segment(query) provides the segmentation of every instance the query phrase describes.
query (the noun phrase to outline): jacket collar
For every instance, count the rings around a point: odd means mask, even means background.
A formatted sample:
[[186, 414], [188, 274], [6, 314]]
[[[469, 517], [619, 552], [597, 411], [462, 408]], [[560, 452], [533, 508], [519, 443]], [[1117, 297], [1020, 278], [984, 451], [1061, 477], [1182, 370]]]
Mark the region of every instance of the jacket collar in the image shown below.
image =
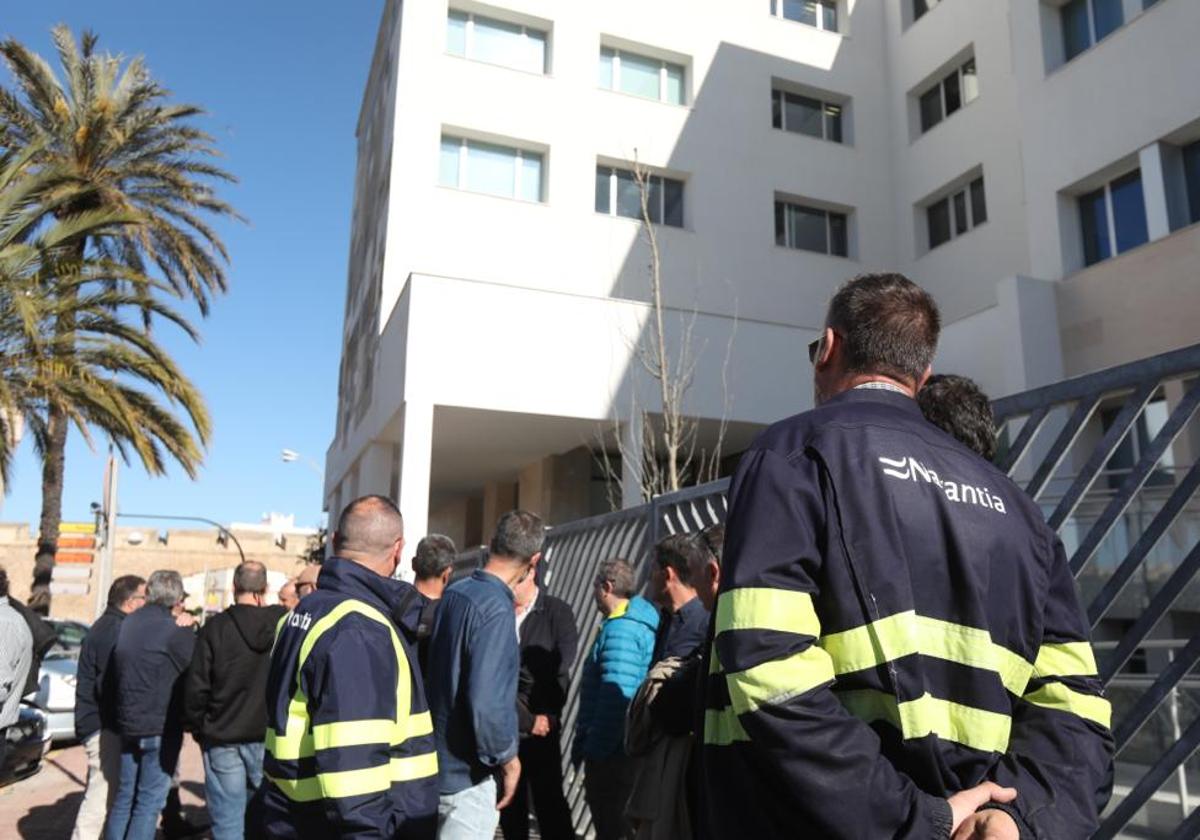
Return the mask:
[[355, 562], [335, 556], [327, 559], [322, 566], [318, 579], [318, 590], [328, 590], [366, 602], [388, 614], [396, 594], [396, 581], [378, 574]]
[[821, 407], [845, 403], [870, 404], [884, 404], [898, 409], [915, 416], [922, 417], [920, 409], [915, 399], [905, 394], [889, 390], [872, 388], [857, 388], [844, 391], [828, 400]]
[[115, 606], [110, 605], [106, 607], [103, 616], [111, 616], [122, 620], [127, 615], [122, 610]]

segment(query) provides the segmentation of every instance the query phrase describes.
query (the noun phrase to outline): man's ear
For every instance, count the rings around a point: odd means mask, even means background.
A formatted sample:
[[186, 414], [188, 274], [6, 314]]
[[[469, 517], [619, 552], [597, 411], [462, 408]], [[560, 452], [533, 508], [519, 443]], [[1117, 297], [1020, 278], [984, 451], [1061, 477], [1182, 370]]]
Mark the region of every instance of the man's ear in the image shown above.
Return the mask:
[[[820, 353], [816, 361], [816, 365], [821, 366], [827, 365], [830, 361], [835, 351], [835, 343], [840, 341], [840, 339], [831, 327], [826, 327], [823, 336], [820, 346]], [[840, 353], [840, 346], [837, 348]]]
[[443, 586], [448, 585], [453, 569], [453, 566], [448, 566], [441, 575], [441, 581]]
[[915, 392], [921, 391], [932, 375], [932, 365], [926, 367], [924, 371], [916, 384]]
[[534, 570], [542, 559], [543, 553], [539, 551], [537, 552], [531, 557], [529, 566], [530, 570]]

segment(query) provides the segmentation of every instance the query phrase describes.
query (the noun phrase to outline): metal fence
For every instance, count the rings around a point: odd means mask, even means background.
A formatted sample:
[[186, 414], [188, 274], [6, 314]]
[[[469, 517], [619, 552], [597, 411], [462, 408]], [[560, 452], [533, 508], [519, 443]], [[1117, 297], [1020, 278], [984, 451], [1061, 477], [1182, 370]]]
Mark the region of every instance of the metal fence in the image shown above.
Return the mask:
[[[1096, 839], [1127, 837], [1200, 838], [1200, 794], [1200, 762], [1195, 754], [1200, 740], [1200, 590], [1200, 508], [1195, 493], [1200, 484], [1200, 425], [1192, 420], [1200, 400], [1200, 345], [1195, 346], [996, 400], [994, 407], [1001, 444], [996, 462], [1043, 507], [1050, 525], [1062, 536], [1094, 631], [1101, 672], [1114, 704], [1114, 732], [1118, 753], [1117, 785]], [[630, 561], [644, 583], [650, 547], [667, 534], [697, 530], [726, 519], [728, 479], [658, 497], [641, 506], [550, 528], [545, 551], [547, 589], [569, 603], [580, 625], [580, 647], [563, 722], [564, 777], [579, 834], [590, 837], [590, 818], [583, 800], [582, 779], [569, 765], [582, 665], [600, 624], [592, 599], [592, 577], [599, 561], [620, 555]], [[482, 563], [487, 553], [479, 549], [460, 556], [460, 574]]]

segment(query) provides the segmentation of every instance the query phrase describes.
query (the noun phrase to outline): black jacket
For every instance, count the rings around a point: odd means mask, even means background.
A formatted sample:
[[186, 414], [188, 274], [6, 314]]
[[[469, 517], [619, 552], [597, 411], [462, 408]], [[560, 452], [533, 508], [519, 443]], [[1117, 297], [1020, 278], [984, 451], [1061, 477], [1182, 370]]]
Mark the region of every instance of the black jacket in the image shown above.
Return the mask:
[[279, 605], [263, 607], [236, 604], [207, 621], [198, 636], [186, 682], [184, 705], [185, 723], [199, 741], [206, 746], [262, 741], [266, 729], [266, 689], [271, 650], [279, 620], [287, 612]]
[[177, 692], [182, 685], [182, 677], [190, 663], [195, 643], [195, 633], [190, 629], [178, 627], [169, 609], [161, 605], [149, 604], [125, 617], [121, 623], [112, 661], [116, 679], [116, 702], [118, 733], [128, 737], [144, 737], [162, 735], [169, 725], [173, 728], [180, 725]]
[[115, 696], [112, 671], [109, 667], [120, 629], [125, 613], [115, 607], [109, 606], [101, 617], [94, 622], [82, 643], [78, 661], [75, 708], [74, 706], [76, 738], [83, 740], [102, 728], [115, 731], [117, 726]]
[[542, 714], [549, 716], [553, 730], [558, 728], [562, 711], [567, 699], [571, 670], [577, 654], [578, 642], [578, 630], [570, 606], [561, 599], [540, 590], [531, 612], [524, 620], [520, 629], [521, 669], [518, 682], [517, 702], [519, 730], [523, 736], [530, 733], [535, 715]]

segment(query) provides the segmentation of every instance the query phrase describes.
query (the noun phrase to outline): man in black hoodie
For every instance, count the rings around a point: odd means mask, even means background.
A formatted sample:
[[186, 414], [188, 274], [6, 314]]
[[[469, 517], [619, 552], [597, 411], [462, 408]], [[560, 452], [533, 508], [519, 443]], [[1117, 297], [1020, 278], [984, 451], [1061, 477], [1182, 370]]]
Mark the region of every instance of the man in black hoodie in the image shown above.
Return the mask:
[[198, 638], [186, 686], [185, 719], [202, 748], [207, 799], [214, 840], [242, 840], [246, 805], [262, 781], [263, 743], [266, 726], [266, 684], [275, 629], [285, 610], [279, 605], [266, 605], [267, 571], [261, 563], [249, 561], [237, 566], [233, 579], [235, 604], [206, 622]]

